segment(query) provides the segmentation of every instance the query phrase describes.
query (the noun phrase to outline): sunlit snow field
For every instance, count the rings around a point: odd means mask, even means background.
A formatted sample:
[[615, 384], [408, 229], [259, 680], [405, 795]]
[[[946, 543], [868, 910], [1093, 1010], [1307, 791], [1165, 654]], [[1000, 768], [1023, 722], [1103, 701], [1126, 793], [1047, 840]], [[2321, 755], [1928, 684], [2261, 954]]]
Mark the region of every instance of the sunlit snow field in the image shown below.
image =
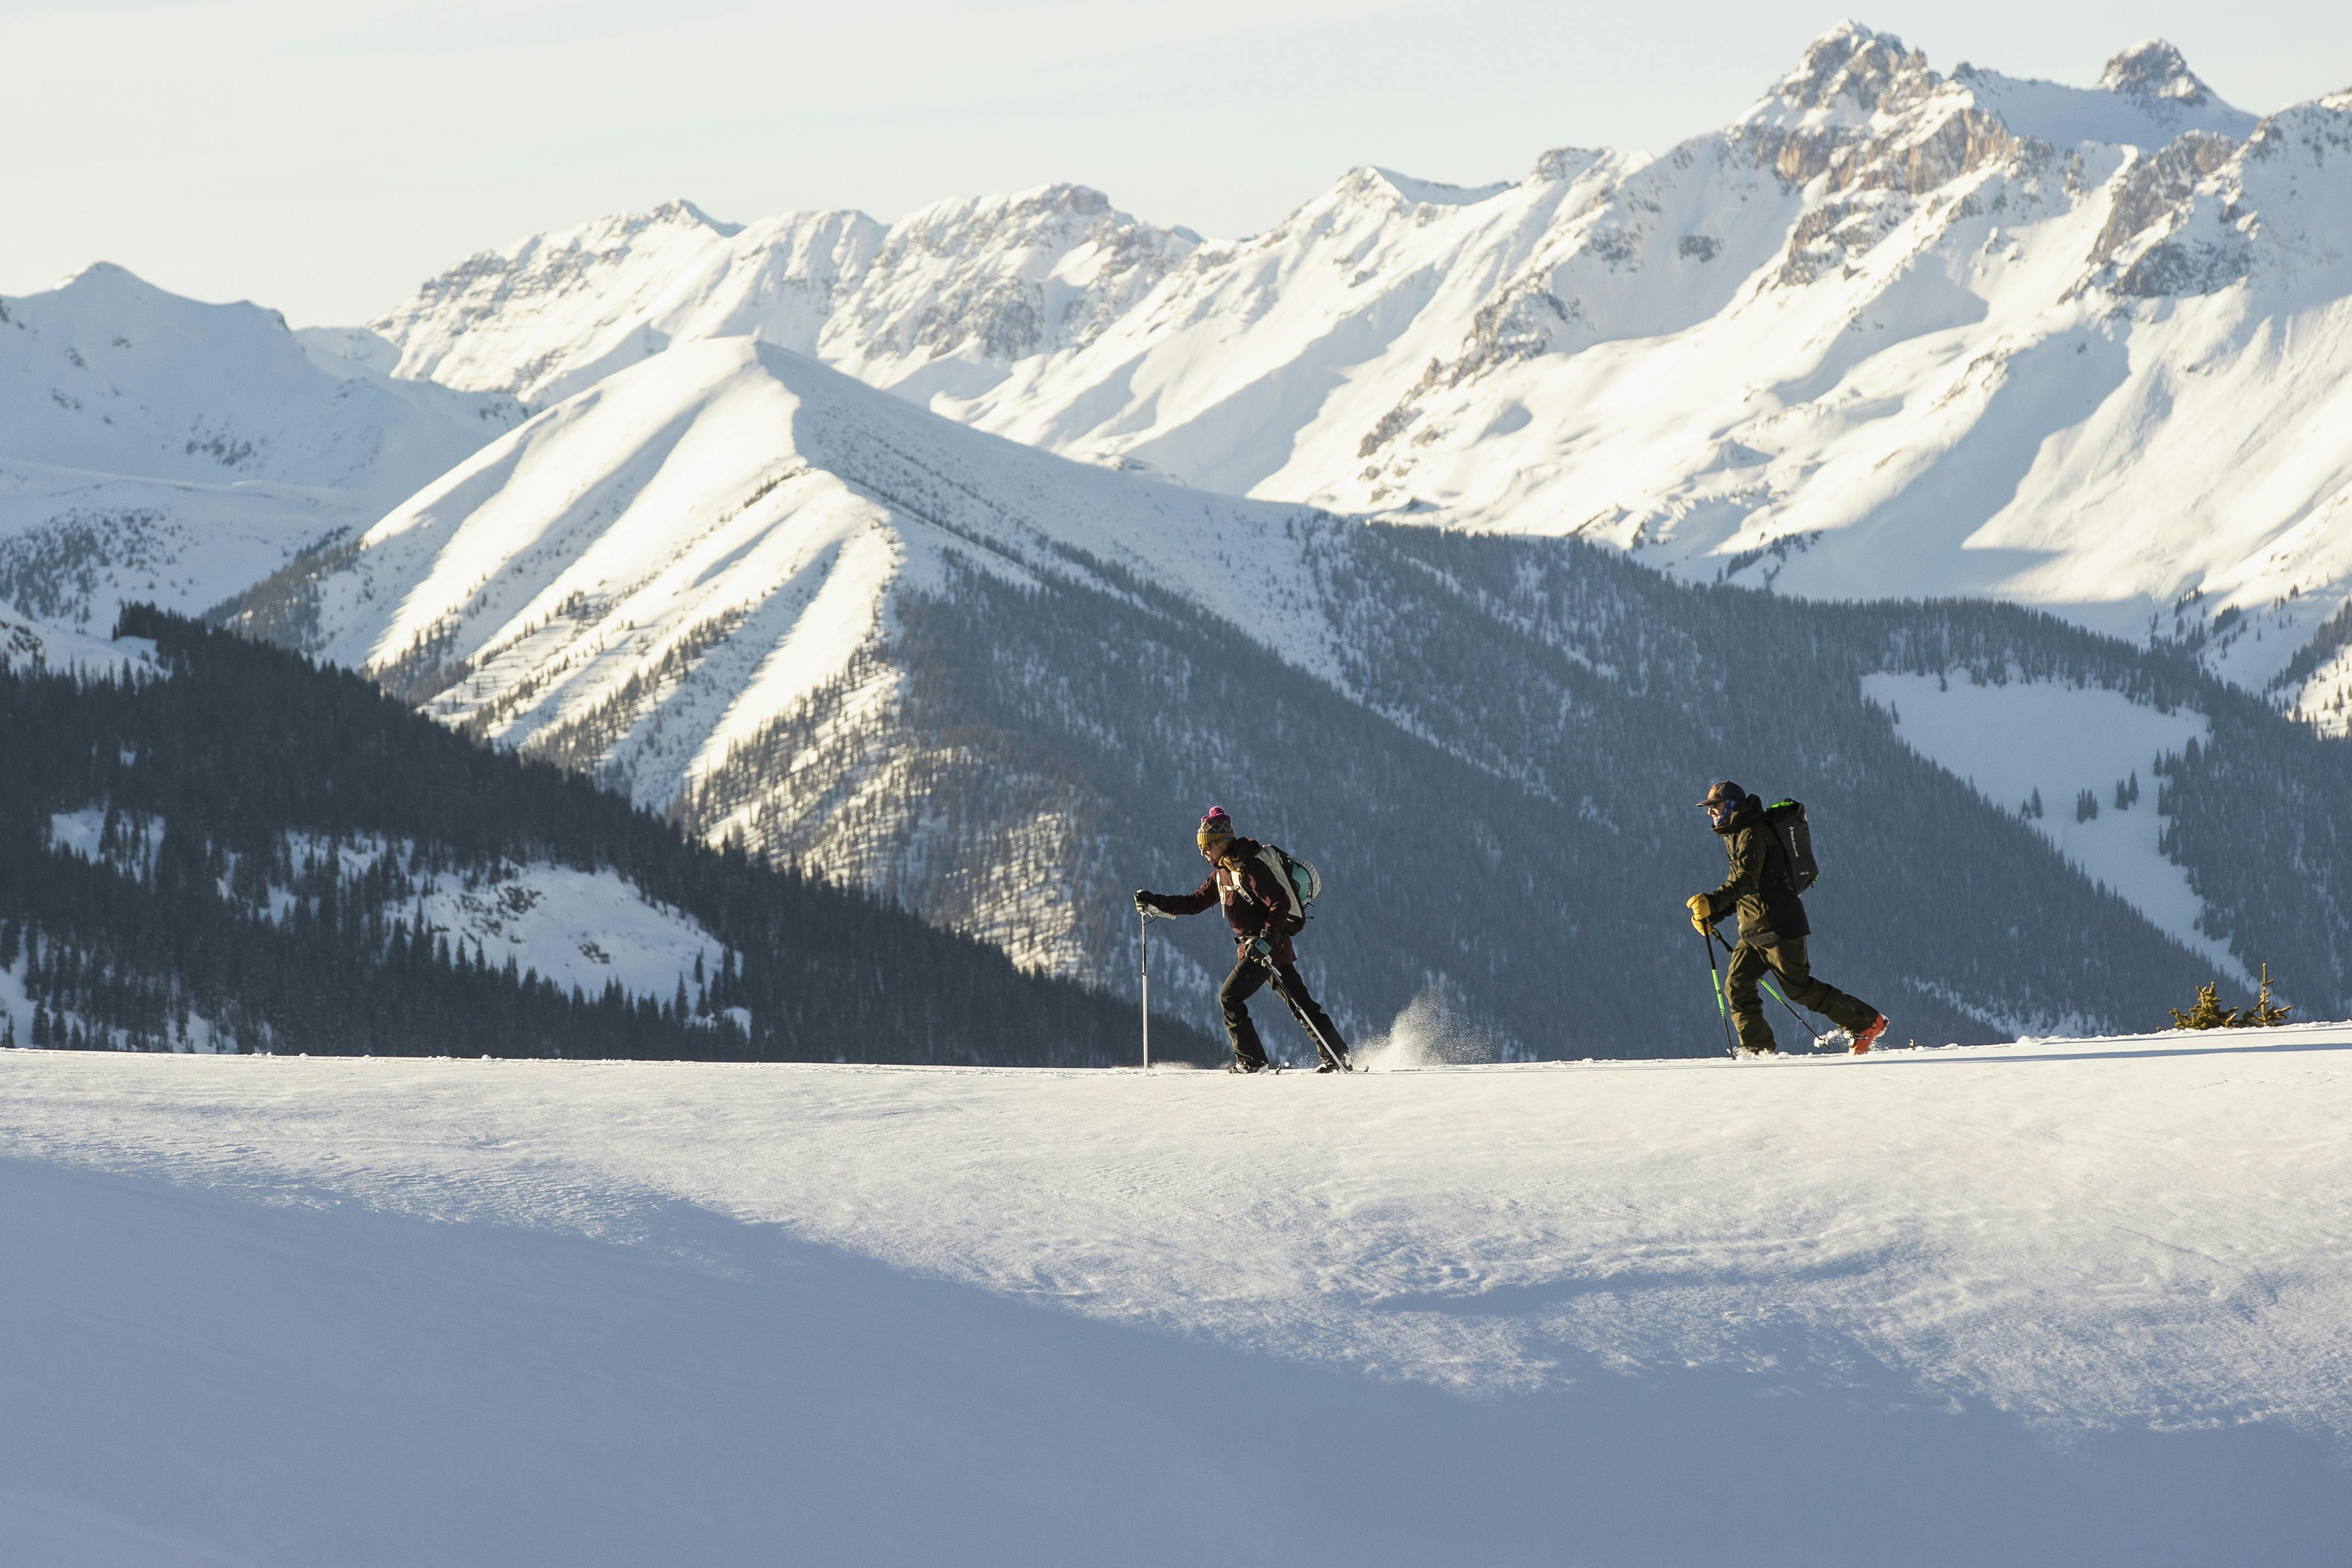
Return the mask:
[[1224, 1074], [0, 1053], [0, 1561], [117, 1564], [1172, 1562], [2334, 1562], [2352, 1521], [2351, 1026], [1812, 1058], [1559, 1064], [1235, 1080]]

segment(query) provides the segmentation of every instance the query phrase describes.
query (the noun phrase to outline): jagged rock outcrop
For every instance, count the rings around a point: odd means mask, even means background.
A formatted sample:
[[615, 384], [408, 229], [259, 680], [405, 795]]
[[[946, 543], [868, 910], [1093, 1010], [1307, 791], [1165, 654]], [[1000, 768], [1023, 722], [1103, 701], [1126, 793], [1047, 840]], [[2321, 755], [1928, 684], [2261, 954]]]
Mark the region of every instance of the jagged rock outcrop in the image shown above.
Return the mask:
[[2216, 101], [2209, 87], [2190, 70], [2181, 53], [2168, 41], [2155, 37], [2119, 53], [2107, 61], [2097, 87], [2103, 90], [2144, 100], [2155, 110], [2202, 108]]
[[951, 382], [958, 392], [992, 381], [1012, 364], [1037, 354], [1082, 350], [1134, 305], [1194, 247], [1194, 240], [1118, 213], [1104, 193], [1081, 185], [1059, 184], [1009, 195], [949, 201], [920, 210], [889, 227], [870, 263], [841, 283], [818, 348], [823, 356], [870, 382], [925, 395]]

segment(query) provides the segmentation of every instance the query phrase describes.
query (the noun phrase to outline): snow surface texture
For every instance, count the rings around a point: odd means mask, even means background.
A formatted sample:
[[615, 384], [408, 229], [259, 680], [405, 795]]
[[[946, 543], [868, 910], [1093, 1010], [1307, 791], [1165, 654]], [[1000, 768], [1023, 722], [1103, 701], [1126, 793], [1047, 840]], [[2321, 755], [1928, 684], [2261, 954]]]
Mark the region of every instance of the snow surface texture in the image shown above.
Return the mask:
[[793, 214], [739, 229], [678, 203], [474, 256], [373, 325], [398, 350], [400, 372], [546, 400], [694, 336], [754, 332], [968, 423], [1087, 461], [1138, 466], [1210, 488], [1418, 521], [1606, 538], [1679, 572], [1829, 598], [1970, 593], [2040, 605], [2109, 633], [2193, 641], [2218, 674], [2339, 728], [2346, 682], [2288, 669], [2352, 588], [2352, 94], [2254, 117], [2225, 104], [2160, 40], [2118, 53], [2095, 88], [2076, 89], [1964, 66], [1946, 78], [1895, 38], [1848, 22], [1826, 32], [1738, 122], [1660, 154], [1553, 150], [1519, 183], [1456, 189], [1365, 166], [1252, 239], [1206, 242], [1137, 221], [1080, 186], [944, 203], [886, 228], [856, 214]]
[[120, 267], [99, 264], [46, 293], [0, 299], [0, 595], [26, 615], [104, 634], [121, 601], [144, 599], [184, 612], [199, 612], [278, 568], [301, 546], [369, 522], [523, 416], [515, 399], [389, 378], [352, 359], [321, 369], [319, 350], [296, 338], [276, 313], [248, 304], [205, 305], [155, 289]]
[[[2220, 973], [2251, 989], [2255, 982], [2226, 945], [2201, 930], [2203, 909], [2188, 873], [2161, 849], [2153, 763], [2158, 753], [2179, 754], [2190, 741], [2210, 742], [2210, 723], [2191, 710], [2159, 713], [2111, 690], [2018, 680], [2002, 685], [1883, 672], [1864, 677], [1865, 695], [1895, 716], [1896, 732], [1913, 749], [1969, 782], [1987, 800], [2021, 815], [2084, 873], [2120, 895], [2159, 930], [2214, 962]], [[2117, 807], [2116, 788], [2145, 777], [2144, 799]], [[2095, 815], [2078, 816], [2077, 798], [2086, 790], [2094, 799]]]
[[2335, 1563], [2352, 1518], [2352, 1364], [2342, 1343], [2352, 1271], [2340, 1196], [2352, 1174], [2352, 1029], [2331, 1027], [1780, 1061], [1562, 1064], [1237, 1081], [1220, 1075], [0, 1054], [5, 1367], [0, 1375], [0, 1553], [22, 1562], [300, 1563], [735, 1562], [1239, 1562]]

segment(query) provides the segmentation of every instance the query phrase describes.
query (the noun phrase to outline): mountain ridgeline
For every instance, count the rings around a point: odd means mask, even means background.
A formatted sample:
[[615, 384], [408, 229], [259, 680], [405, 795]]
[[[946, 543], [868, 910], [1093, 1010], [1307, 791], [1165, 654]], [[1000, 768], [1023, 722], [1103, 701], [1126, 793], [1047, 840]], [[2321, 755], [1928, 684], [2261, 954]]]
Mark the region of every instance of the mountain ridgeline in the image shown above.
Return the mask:
[[[0, 726], [10, 737], [9, 767], [0, 770], [0, 969], [16, 970], [37, 1009], [29, 1044], [143, 1049], [297, 1050], [310, 1052], [1097, 1065], [1132, 1061], [1137, 1020], [1130, 1007], [1064, 982], [1020, 974], [1002, 954], [866, 897], [684, 840], [674, 828], [582, 777], [466, 741], [351, 674], [143, 606], [126, 608], [117, 635], [152, 640], [156, 674], [0, 668]], [[550, 863], [588, 873], [710, 938], [709, 956], [658, 991], [564, 986], [537, 971], [548, 954], [490, 950], [430, 917], [429, 896], [450, 885], [495, 896]], [[1171, 1057], [1213, 1058], [1206, 1037], [1169, 1018], [1154, 1032], [1155, 1050]], [[56, 843], [52, 823], [76, 811], [103, 815], [95, 846]]]
[[1658, 152], [1535, 148], [1518, 177], [1464, 189], [1361, 165], [1246, 239], [1206, 239], [1119, 212], [1103, 193], [1069, 184], [934, 204], [886, 226], [856, 213], [796, 213], [739, 228], [682, 202], [541, 235], [466, 259], [351, 338], [403, 375], [551, 404], [653, 357], [728, 336], [758, 336], [961, 422], [1071, 457], [1162, 474], [1199, 488], [1477, 531], [1583, 535], [1696, 580], [1727, 575], [1818, 601], [1969, 595], [2026, 602], [2128, 640], [2176, 640], [2218, 674], [2326, 729], [2352, 721], [2352, 658], [2295, 662], [2352, 593], [2352, 559], [2330, 519], [2352, 500], [2352, 456], [2308, 422], [2345, 395], [2352, 361], [2341, 323], [2352, 287], [2352, 92], [2254, 114], [2234, 107], [2161, 39], [2121, 49], [2090, 86], [2018, 78], [1978, 63], [1941, 70], [1899, 37], [1847, 21], [1826, 29], [1736, 120]]

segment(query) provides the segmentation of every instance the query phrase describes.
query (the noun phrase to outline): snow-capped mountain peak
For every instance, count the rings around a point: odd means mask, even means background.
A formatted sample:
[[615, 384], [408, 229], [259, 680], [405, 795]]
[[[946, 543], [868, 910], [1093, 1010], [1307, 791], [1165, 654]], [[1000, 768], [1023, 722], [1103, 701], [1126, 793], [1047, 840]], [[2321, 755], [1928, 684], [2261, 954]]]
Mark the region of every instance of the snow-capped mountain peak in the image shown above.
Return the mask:
[[2097, 86], [2102, 89], [2122, 95], [2171, 102], [2187, 107], [2200, 107], [2214, 99], [2210, 89], [2189, 68], [2182, 54], [2166, 39], [2150, 38], [2116, 54], [2107, 62]]
[[116, 603], [132, 597], [198, 612], [280, 566], [295, 549], [339, 528], [358, 528], [523, 417], [514, 400], [420, 382], [394, 382], [353, 356], [324, 368], [322, 347], [290, 331], [279, 313], [250, 303], [206, 304], [171, 294], [110, 263], [89, 266], [51, 291], [0, 299], [0, 594], [29, 615], [110, 626]]
[[[279, 313], [250, 303], [207, 304], [169, 294], [115, 264], [97, 263], [78, 272], [52, 291], [0, 301], [0, 457], [101, 473], [216, 484], [259, 480], [314, 486], [410, 489], [425, 475], [407, 461], [382, 473], [392, 430], [417, 420], [455, 425], [457, 435], [424, 460], [444, 466], [516, 420], [500, 414], [479, 432], [485, 402], [424, 382], [396, 391], [351, 371], [325, 374]], [[394, 440], [430, 440], [420, 428]]]
[[684, 198], [677, 198], [654, 209], [652, 217], [662, 222], [690, 222], [698, 224], [723, 237], [731, 237], [741, 231], [743, 225], [715, 218], [691, 201]]
[[1898, 36], [1879, 33], [1849, 18], [1822, 32], [1809, 43], [1798, 65], [1775, 83], [1768, 94], [1741, 117], [1743, 124], [1865, 126], [1887, 108], [1891, 95], [1931, 88], [1938, 78], [1927, 70], [1924, 53], [1906, 49]]
[[1088, 342], [1196, 246], [1196, 237], [1138, 222], [1089, 186], [1059, 183], [1019, 192], [937, 202], [887, 227], [858, 212], [790, 214], [746, 226], [719, 223], [683, 201], [644, 214], [622, 214], [476, 256], [435, 280], [370, 328], [399, 346], [398, 372], [551, 403], [678, 341], [743, 334], [845, 365], [868, 381], [922, 396], [947, 390], [968, 395], [992, 382], [1012, 361]]
[[404, 306], [368, 325], [400, 349], [394, 373], [477, 390], [507, 392], [538, 402], [557, 400], [682, 338], [748, 334], [811, 352], [841, 272], [861, 268], [880, 240], [879, 225], [854, 212], [797, 214], [746, 227], [714, 219], [691, 203], [679, 199], [647, 212], [618, 214], [472, 256], [427, 283]]
[[[2243, 140], [2256, 119], [2223, 102], [2189, 67], [2178, 50], [2159, 38], [2116, 55], [2097, 85], [2088, 89], [2011, 77], [1963, 63], [1948, 78], [1930, 69], [1923, 51], [1906, 48], [1899, 37], [1846, 21], [1814, 38], [1797, 67], [1738, 121], [1751, 144], [1770, 155], [1782, 176], [1801, 181], [1834, 170], [1833, 184], [1905, 186], [1916, 193], [2010, 152], [1999, 145], [2002, 132], [2066, 150], [2085, 142], [2152, 147], [2191, 132]], [[1906, 158], [1901, 168], [1888, 167], [1885, 154], [1930, 147], [1926, 162]]]
[[1953, 83], [1966, 89], [1974, 102], [2018, 133], [2063, 149], [2088, 142], [2150, 148], [2191, 132], [2242, 141], [2253, 129], [2257, 118], [2225, 102], [2190, 70], [2177, 48], [2160, 39], [2141, 44], [2113, 57], [2096, 86], [2085, 89], [2037, 79], [2010, 78], [1995, 71], [1963, 64], [1954, 71]]

